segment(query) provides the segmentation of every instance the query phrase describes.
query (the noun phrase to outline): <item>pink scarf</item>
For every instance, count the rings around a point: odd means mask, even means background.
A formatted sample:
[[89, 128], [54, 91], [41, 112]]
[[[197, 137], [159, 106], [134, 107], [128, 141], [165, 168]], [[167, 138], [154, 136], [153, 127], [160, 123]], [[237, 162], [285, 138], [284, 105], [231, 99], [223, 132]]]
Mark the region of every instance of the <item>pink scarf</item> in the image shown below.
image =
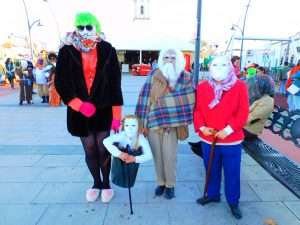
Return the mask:
[[225, 79], [219, 84], [210, 76], [208, 83], [209, 81], [209, 83], [212, 87], [213, 88], [215, 97], [209, 105], [210, 110], [211, 109], [215, 107], [220, 102], [223, 92], [223, 91], [227, 91], [231, 89], [233, 87], [237, 80], [237, 76], [236, 75], [233, 66], [232, 68], [228, 75], [226, 79]]

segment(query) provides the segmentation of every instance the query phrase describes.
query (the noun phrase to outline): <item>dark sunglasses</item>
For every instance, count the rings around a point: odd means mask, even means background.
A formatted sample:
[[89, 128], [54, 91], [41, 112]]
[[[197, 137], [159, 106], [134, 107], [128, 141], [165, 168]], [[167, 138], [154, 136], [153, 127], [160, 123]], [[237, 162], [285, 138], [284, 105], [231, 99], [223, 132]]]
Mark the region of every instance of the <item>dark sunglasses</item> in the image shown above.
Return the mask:
[[163, 58], [163, 59], [167, 60], [171, 59], [169, 60], [176, 60], [176, 57], [174, 56], [166, 56], [164, 57]]
[[77, 29], [80, 31], [83, 31], [85, 29], [88, 31], [92, 31], [93, 30], [93, 26], [92, 25], [88, 25], [84, 26], [80, 25], [76, 27], [78, 28]]

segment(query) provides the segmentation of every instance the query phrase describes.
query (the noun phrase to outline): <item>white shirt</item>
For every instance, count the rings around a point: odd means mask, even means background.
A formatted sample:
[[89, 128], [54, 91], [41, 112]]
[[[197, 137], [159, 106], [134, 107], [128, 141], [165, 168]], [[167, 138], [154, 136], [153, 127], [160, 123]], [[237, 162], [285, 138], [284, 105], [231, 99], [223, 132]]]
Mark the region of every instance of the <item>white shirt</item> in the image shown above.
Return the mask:
[[[121, 132], [116, 134], [111, 135], [103, 140], [103, 143], [106, 148], [114, 157], [118, 157], [122, 152], [114, 145], [112, 144], [118, 142], [121, 146], [125, 147], [128, 145], [133, 148], [134, 143], [132, 143], [126, 135], [124, 131]], [[143, 163], [152, 159], [153, 158], [149, 143], [147, 139], [141, 134], [138, 137], [139, 148], [140, 147], [142, 147], [142, 155], [138, 156], [135, 156], [136, 162], [137, 163]]]
[[36, 68], [34, 72], [36, 84], [47, 84], [47, 80], [49, 76], [49, 66], [46, 66], [46, 67], [42, 69]]

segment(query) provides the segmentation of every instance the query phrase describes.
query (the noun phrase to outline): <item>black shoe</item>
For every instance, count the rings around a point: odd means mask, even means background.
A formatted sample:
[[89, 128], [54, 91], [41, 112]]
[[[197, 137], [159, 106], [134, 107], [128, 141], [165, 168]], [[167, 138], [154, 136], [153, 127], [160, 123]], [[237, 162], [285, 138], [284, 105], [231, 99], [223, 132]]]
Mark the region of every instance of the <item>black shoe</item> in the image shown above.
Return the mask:
[[175, 197], [175, 192], [174, 187], [170, 188], [166, 187], [165, 194], [165, 198], [167, 199], [171, 199]]
[[238, 206], [236, 205], [230, 205], [231, 212], [233, 216], [237, 219], [241, 219], [242, 217], [242, 213]]
[[23, 105], [23, 101], [21, 101], [20, 100], [19, 105]]
[[197, 198], [196, 202], [201, 205], [203, 206], [209, 203], [214, 202], [220, 202], [220, 198], [212, 198], [206, 197], [202, 197], [198, 199]]
[[165, 187], [166, 186], [157, 186], [155, 190], [155, 194], [156, 196], [160, 196], [164, 193]]

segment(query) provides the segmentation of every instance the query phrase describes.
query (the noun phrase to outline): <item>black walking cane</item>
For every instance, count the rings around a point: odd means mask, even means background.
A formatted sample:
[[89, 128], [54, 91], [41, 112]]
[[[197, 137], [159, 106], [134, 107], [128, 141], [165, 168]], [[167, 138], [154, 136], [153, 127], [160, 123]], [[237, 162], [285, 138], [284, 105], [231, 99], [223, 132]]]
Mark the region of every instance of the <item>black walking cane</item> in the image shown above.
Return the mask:
[[128, 167], [126, 165], [126, 169], [128, 180], [128, 192], [129, 196], [130, 210], [130, 214], [133, 215], [132, 202], [131, 193], [130, 180], [130, 176], [128, 171]]
[[[130, 176], [128, 170], [128, 165], [121, 160], [123, 173], [123, 176], [126, 177], [125, 175], [127, 175], [128, 189], [129, 196], [130, 210], [130, 214], [133, 215], [132, 201], [131, 194]], [[128, 152], [128, 147], [127, 149], [127, 154]], [[126, 171], [125, 173], [125, 169], [126, 167]]]
[[212, 164], [213, 162], [215, 147], [217, 141], [217, 137], [214, 137], [214, 139], [212, 143], [211, 148], [208, 164], [207, 170], [206, 173], [205, 185], [203, 194], [203, 198], [205, 198], [207, 194], [208, 188], [209, 179], [210, 177]]

